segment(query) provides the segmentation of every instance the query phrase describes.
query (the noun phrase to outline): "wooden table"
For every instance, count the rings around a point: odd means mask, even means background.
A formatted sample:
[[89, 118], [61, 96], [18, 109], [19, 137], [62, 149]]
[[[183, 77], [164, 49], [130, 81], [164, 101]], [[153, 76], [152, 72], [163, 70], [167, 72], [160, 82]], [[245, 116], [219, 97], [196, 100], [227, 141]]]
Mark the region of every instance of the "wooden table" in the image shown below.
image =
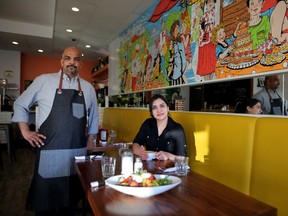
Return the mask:
[[[90, 188], [90, 182], [103, 179], [101, 171], [101, 160], [88, 160], [79, 162], [75, 161], [74, 165], [79, 176], [86, 194], [88, 200], [94, 214], [104, 216], [121, 215], [126, 216], [149, 215], [154, 216], [159, 215], [163, 216], [180, 215], [206, 216], [211, 215], [240, 216], [250, 216], [254, 215], [261, 216], [277, 216], [277, 209], [228, 187], [215, 181], [194, 172], [190, 171], [187, 176], [181, 177], [182, 183], [178, 186], [164, 193], [148, 198], [139, 198], [121, 193], [107, 186], [96, 188]], [[160, 173], [159, 167], [169, 167], [174, 166], [173, 162], [167, 161], [160, 161], [155, 160], [147, 162], [143, 161], [144, 167], [149, 171], [155, 173]], [[121, 161], [118, 157], [117, 162], [116, 174], [120, 174], [121, 170]]]
[[124, 141], [120, 139], [109, 139], [105, 145], [102, 144], [98, 141], [97, 140], [96, 146], [94, 146], [91, 153], [96, 152], [101, 152], [114, 151], [118, 150], [121, 146], [116, 144], [123, 143]]

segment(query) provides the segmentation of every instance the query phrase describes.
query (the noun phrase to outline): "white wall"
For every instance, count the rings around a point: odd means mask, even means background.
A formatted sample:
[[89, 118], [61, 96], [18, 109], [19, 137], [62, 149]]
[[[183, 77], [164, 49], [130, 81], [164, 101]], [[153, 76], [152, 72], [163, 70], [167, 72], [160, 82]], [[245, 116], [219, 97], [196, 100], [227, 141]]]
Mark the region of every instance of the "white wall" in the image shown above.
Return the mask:
[[[0, 78], [3, 79], [7, 79], [9, 88], [10, 86], [14, 87], [19, 90], [7, 90], [7, 95], [12, 96], [18, 97], [20, 93], [19, 89], [20, 87], [20, 78], [21, 58], [21, 53], [17, 51], [14, 51], [0, 50]], [[6, 75], [8, 74], [4, 72], [7, 71], [12, 71], [13, 73], [11, 77]]]

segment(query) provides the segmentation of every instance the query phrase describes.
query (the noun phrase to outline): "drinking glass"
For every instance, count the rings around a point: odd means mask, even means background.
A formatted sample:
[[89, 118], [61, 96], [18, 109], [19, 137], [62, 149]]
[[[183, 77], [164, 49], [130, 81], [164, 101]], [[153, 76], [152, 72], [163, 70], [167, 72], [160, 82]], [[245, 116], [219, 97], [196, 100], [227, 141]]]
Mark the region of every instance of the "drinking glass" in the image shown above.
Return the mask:
[[110, 177], [114, 175], [115, 175], [116, 159], [115, 157], [103, 156], [101, 160], [102, 174], [105, 178]]
[[129, 149], [129, 147], [128, 143], [121, 143], [120, 147], [119, 147], [118, 151], [120, 158], [122, 155], [122, 151], [126, 149]]
[[175, 158], [175, 162], [176, 174], [179, 176], [186, 176], [188, 172], [188, 169], [189, 165], [188, 167], [189, 158], [184, 156], [176, 156]]

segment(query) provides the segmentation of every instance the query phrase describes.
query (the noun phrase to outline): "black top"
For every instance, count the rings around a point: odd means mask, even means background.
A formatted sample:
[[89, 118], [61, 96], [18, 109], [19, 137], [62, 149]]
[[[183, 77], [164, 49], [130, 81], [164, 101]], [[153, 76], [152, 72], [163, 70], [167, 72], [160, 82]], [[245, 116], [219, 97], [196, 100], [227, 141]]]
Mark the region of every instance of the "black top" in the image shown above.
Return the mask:
[[133, 142], [142, 145], [146, 146], [146, 150], [157, 151], [164, 151], [169, 152], [175, 155], [187, 156], [185, 132], [181, 124], [175, 122], [172, 118], [168, 117], [168, 123], [166, 127], [160, 136], [158, 136], [158, 131], [156, 119], [152, 118], [146, 119], [142, 125], [140, 129]]

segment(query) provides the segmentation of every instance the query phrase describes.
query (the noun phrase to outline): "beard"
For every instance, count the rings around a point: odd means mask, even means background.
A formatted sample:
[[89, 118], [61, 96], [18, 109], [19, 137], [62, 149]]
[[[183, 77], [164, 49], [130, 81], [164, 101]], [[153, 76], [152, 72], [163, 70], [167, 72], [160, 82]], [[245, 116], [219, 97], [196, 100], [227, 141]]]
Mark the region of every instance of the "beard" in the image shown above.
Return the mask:
[[70, 65], [66, 67], [67, 70], [66, 71], [68, 75], [73, 77], [77, 75], [78, 68], [76, 66]]

